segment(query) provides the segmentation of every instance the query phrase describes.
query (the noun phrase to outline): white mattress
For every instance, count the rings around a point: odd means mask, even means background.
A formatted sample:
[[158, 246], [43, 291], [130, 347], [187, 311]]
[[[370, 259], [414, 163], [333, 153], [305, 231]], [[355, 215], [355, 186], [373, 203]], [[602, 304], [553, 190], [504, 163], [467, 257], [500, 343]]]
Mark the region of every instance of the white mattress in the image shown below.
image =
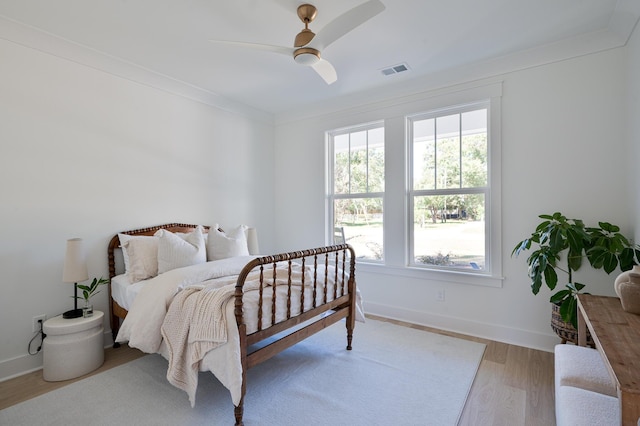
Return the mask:
[[120, 306], [128, 311], [135, 298], [148, 281], [144, 280], [131, 284], [128, 278], [125, 274], [115, 276], [111, 280], [111, 293], [112, 297]]

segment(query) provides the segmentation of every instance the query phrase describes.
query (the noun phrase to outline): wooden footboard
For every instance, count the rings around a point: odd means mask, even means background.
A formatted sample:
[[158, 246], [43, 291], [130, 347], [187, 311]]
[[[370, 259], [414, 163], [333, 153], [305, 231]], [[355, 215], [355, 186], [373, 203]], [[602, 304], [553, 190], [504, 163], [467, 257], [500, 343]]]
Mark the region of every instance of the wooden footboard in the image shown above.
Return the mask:
[[[351, 350], [356, 311], [355, 254], [352, 247], [346, 244], [338, 245], [257, 258], [246, 265], [238, 277], [235, 295], [235, 314], [239, 332], [243, 371], [242, 376], [242, 396], [240, 404], [235, 409], [236, 425], [242, 425], [244, 395], [246, 391], [246, 378], [248, 369], [272, 357], [282, 351], [346, 317], [347, 350]], [[273, 290], [271, 294], [272, 317], [270, 324], [262, 324], [262, 309], [258, 313], [258, 330], [248, 335], [243, 307], [244, 284], [249, 273], [259, 268], [260, 294], [259, 307], [264, 306], [263, 291], [269, 284]], [[286, 301], [287, 309], [286, 320], [276, 322], [275, 314], [276, 298], [276, 284], [275, 271], [277, 262], [288, 262], [288, 289]], [[293, 284], [302, 286], [301, 292], [303, 296], [305, 286], [311, 286], [313, 297], [310, 309], [304, 310], [304, 296], [300, 302], [300, 315], [291, 316], [291, 288]], [[301, 283], [293, 283], [291, 275], [292, 260], [301, 263], [303, 271], [307, 262], [312, 262], [313, 282], [305, 282], [303, 273]], [[250, 353], [248, 348], [257, 343], [289, 330], [295, 330], [282, 337]], [[330, 268], [333, 272], [333, 294], [327, 293]], [[274, 271], [271, 283], [268, 274], [269, 268]], [[322, 283], [317, 279], [321, 269]], [[322, 292], [317, 302], [318, 291]], [[302, 328], [297, 327], [306, 322]]]

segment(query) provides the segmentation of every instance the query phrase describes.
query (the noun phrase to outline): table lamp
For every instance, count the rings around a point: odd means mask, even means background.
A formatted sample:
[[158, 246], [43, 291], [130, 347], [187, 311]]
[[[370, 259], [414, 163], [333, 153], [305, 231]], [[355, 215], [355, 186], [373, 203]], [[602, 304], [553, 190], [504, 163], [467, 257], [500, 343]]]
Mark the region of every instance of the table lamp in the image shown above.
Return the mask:
[[74, 309], [63, 313], [63, 318], [68, 319], [82, 317], [83, 313], [82, 309], [78, 309], [77, 304], [78, 297], [77, 290], [77, 283], [89, 279], [88, 274], [85, 255], [83, 249], [82, 239], [78, 238], [68, 239], [67, 242], [63, 273], [63, 282], [68, 283], [74, 283]]

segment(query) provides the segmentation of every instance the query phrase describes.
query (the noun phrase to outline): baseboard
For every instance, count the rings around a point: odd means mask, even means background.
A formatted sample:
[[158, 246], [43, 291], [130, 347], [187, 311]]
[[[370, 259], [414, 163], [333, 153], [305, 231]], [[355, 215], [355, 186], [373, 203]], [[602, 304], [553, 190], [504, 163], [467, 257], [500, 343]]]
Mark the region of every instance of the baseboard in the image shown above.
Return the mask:
[[545, 334], [493, 324], [485, 323], [454, 317], [439, 315], [380, 304], [367, 302], [365, 311], [369, 314], [435, 328], [447, 331], [478, 337], [515, 345], [549, 352], [553, 352], [554, 346], [561, 341], [555, 334]]
[[[0, 361], [0, 382], [1, 382], [42, 369], [43, 363], [43, 352], [41, 351], [35, 355], [23, 355], [11, 359]], [[109, 330], [104, 332], [103, 339], [105, 348], [111, 347], [113, 344], [113, 340], [111, 330]]]
[[25, 355], [6, 360], [0, 361], [0, 382], [1, 382], [26, 374], [37, 370], [42, 369], [43, 361], [42, 350], [36, 355]]

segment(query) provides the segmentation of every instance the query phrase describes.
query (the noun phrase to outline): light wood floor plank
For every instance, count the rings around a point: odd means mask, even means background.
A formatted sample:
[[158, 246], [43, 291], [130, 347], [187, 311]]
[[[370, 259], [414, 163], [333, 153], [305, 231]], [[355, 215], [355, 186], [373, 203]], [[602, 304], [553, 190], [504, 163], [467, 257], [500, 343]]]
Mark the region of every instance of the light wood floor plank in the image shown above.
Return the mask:
[[129, 348], [126, 344], [117, 349], [109, 348], [105, 349], [105, 362], [100, 368], [88, 374], [75, 379], [56, 382], [50, 382], [44, 381], [42, 370], [38, 370], [6, 381], [0, 383], [0, 410], [43, 394], [91, 376], [146, 355], [137, 349]]

